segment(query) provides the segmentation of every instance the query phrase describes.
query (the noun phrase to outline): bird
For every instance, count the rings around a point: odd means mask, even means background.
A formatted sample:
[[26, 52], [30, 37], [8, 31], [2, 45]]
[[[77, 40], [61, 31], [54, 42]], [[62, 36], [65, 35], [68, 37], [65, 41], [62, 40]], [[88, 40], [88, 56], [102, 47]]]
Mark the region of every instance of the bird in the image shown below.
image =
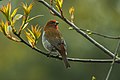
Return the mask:
[[64, 62], [64, 64], [66, 68], [70, 68], [70, 65], [67, 58], [67, 56], [66, 43], [64, 39], [65, 38], [63, 38], [58, 26], [59, 22], [58, 24], [58, 21], [54, 20], [49, 20], [46, 24], [43, 29], [42, 39], [42, 43], [45, 49], [50, 52], [50, 54], [53, 52], [55, 52], [61, 55], [62, 59]]

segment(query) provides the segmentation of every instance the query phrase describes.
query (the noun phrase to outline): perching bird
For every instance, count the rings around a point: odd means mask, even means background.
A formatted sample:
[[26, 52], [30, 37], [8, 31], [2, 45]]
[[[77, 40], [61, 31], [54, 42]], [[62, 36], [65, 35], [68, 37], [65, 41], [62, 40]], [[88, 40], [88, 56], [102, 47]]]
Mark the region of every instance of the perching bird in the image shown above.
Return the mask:
[[70, 64], [68, 62], [67, 57], [66, 44], [63, 38], [61, 33], [58, 28], [58, 22], [55, 20], [50, 20], [50, 22], [49, 20], [45, 26], [44, 25], [44, 30], [42, 36], [42, 42], [45, 49], [50, 52], [57, 52], [61, 55], [63, 60], [66, 67], [67, 68], [71, 67], [70, 66]]

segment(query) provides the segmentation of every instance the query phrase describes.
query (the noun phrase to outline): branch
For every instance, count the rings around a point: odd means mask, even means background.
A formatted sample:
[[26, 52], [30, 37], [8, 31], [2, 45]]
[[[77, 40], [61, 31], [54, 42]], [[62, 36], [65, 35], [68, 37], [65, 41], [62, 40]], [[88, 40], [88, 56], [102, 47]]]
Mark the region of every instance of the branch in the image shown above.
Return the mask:
[[[114, 60], [112, 59], [86, 59], [72, 58], [68, 58], [67, 57], [68, 61], [77, 62], [91, 63], [110, 63]], [[57, 59], [62, 60], [62, 57], [60, 56], [53, 55], [49, 55], [49, 53], [44, 52], [39, 49], [35, 47], [33, 47], [28, 43], [21, 37], [20, 36], [19, 34], [15, 33], [14, 33], [21, 41], [20, 42], [31, 48], [39, 53], [44, 55], [44, 56], [53, 58]], [[120, 60], [116, 59], [115, 58], [115, 63], [120, 63]]]
[[95, 35], [106, 38], [111, 39], [120, 39], [120, 36], [112, 36], [106, 35], [99, 33], [86, 29], [87, 30], [83, 29], [79, 29], [85, 32], [90, 35]]
[[92, 34], [100, 36], [105, 38], [114, 39], [120, 39], [120, 36], [113, 37], [115, 36], [110, 36], [102, 34], [96, 32], [92, 32]]
[[[116, 58], [114, 57], [109, 70], [107, 75], [106, 80], [108, 80], [112, 71], [115, 61]], [[118, 51], [120, 47], [120, 39], [118, 43], [114, 54], [115, 54], [116, 57], [118, 52]]]
[[[103, 51], [108, 55], [113, 58], [115, 55], [110, 51], [102, 45], [96, 41], [83, 31], [78, 28], [75, 24], [71, 22], [67, 19], [62, 17], [59, 12], [58, 12], [51, 6], [50, 6], [46, 1], [42, 0], [37, 1], [41, 3], [48, 8], [53, 12], [54, 12], [54, 14], [60, 18], [70, 26], [75, 30], [77, 30], [75, 31], [79, 33], [87, 39], [97, 47]], [[116, 58], [117, 58], [117, 57], [116, 56]]]

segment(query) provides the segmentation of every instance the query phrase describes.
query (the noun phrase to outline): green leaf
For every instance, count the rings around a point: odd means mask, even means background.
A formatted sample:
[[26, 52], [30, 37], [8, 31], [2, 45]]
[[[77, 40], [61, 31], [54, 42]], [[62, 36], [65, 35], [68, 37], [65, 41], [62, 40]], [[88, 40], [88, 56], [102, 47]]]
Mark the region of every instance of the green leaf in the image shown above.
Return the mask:
[[91, 35], [92, 33], [93, 32], [87, 29], [86, 31], [88, 35]]
[[59, 5], [59, 8], [62, 8], [63, 0], [56, 0], [56, 6], [58, 7]]
[[26, 36], [30, 45], [33, 47], [35, 46], [35, 39], [32, 39], [34, 38], [30, 35], [31, 34], [25, 31]]
[[23, 15], [22, 14], [18, 14], [14, 17], [13, 21], [14, 19], [15, 21], [20, 19], [20, 17], [21, 19]]
[[67, 28], [70, 30], [73, 30], [73, 28], [71, 27]]
[[33, 4], [32, 2], [29, 6], [26, 4], [22, 3], [22, 5], [24, 12], [25, 15], [28, 15], [32, 9], [33, 5]]
[[71, 22], [73, 23], [74, 17], [74, 11], [75, 11], [74, 7], [72, 7], [69, 9], [69, 13], [71, 18]]
[[22, 27], [22, 31], [23, 30], [27, 27], [28, 23], [27, 23]]
[[26, 21], [28, 22], [34, 19], [45, 15], [38, 15], [33, 17]]
[[17, 14], [18, 8], [16, 8], [11, 15], [11, 17], [15, 16], [16, 12]]
[[60, 12], [61, 7], [62, 9], [63, 0], [56, 0], [56, 7]]
[[41, 29], [43, 29], [37, 26], [39, 25], [32, 26], [34, 25], [31, 25], [31, 29], [34, 35], [36, 40], [40, 37], [41, 33]]
[[94, 76], [92, 76], [92, 80], [96, 80], [96, 77]]
[[34, 39], [36, 38], [33, 32], [29, 29], [28, 30], [30, 34], [31, 34]]

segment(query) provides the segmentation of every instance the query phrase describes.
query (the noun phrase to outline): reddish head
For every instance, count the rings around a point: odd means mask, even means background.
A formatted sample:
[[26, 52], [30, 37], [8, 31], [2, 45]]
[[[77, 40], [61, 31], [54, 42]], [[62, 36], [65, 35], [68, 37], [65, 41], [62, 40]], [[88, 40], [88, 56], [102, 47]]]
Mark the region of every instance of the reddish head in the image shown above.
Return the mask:
[[47, 30], [45, 29], [51, 28], [58, 29], [58, 25], [57, 27], [58, 23], [59, 25], [58, 21], [54, 20], [49, 20], [51, 21], [48, 21], [44, 29]]

